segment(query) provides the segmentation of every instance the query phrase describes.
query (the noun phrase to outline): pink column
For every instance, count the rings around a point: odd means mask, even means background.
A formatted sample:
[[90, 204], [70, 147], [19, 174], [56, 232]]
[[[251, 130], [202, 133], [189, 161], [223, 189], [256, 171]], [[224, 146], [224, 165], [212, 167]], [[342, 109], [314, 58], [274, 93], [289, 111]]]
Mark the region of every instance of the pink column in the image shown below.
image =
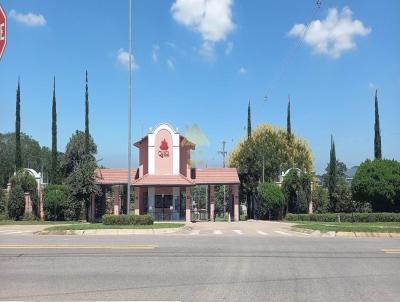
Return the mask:
[[234, 221], [239, 221], [240, 216], [239, 209], [239, 187], [238, 185], [234, 185], [232, 188], [233, 199], [234, 215]]
[[119, 215], [120, 207], [120, 187], [119, 185], [115, 185], [113, 186], [114, 190], [114, 215]]
[[25, 214], [29, 214], [32, 213], [32, 205], [30, 193], [26, 192], [25, 194], [24, 192], [25, 206]]
[[45, 219], [44, 210], [44, 204], [43, 195], [43, 191], [42, 187], [39, 191], [39, 217], [42, 221], [43, 220]]
[[139, 187], [135, 187], [135, 215], [139, 215], [142, 214], [143, 210], [143, 208], [142, 201], [143, 203], [142, 196], [142, 189]]
[[191, 189], [190, 187], [186, 187], [186, 223], [191, 222]]
[[214, 185], [209, 185], [209, 194], [210, 212], [210, 221], [215, 221], [215, 189]]

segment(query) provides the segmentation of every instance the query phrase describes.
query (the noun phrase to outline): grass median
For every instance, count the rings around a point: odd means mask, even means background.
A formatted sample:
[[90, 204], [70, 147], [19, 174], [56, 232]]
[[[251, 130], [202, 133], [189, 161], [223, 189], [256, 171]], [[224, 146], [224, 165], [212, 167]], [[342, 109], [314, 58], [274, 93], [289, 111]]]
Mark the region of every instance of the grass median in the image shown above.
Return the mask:
[[81, 223], [79, 224], [67, 225], [63, 225], [53, 226], [45, 229], [45, 231], [56, 231], [79, 230], [86, 230], [109, 229], [158, 229], [175, 228], [179, 228], [185, 225], [181, 223], [155, 223], [151, 225], [105, 225], [101, 223], [95, 223], [91, 224], [87, 223]]
[[365, 232], [388, 233], [400, 233], [400, 223], [398, 222], [360, 223], [349, 223], [327, 222], [312, 222], [301, 221], [297, 222], [292, 222], [296, 224], [292, 227], [313, 230], [317, 230], [323, 232], [333, 231], [338, 232]]

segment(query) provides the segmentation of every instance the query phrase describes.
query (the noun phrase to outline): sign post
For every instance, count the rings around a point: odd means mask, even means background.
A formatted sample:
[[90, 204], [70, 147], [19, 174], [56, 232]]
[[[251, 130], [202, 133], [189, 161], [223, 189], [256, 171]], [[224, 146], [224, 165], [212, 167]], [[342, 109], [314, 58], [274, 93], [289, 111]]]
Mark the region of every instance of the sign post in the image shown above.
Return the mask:
[[4, 50], [6, 46], [7, 38], [7, 17], [4, 10], [3, 9], [0, 4], [0, 60], [1, 60]]

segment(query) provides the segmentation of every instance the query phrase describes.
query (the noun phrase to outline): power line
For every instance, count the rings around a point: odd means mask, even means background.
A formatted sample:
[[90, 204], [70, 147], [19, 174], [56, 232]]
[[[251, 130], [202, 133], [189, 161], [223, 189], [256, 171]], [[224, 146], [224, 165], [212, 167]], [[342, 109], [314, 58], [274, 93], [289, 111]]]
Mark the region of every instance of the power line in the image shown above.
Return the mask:
[[222, 150], [218, 151], [218, 154], [221, 154], [223, 158], [223, 168], [225, 168], [225, 158], [227, 154], [227, 153], [226, 149], [225, 151], [226, 141], [222, 141]]

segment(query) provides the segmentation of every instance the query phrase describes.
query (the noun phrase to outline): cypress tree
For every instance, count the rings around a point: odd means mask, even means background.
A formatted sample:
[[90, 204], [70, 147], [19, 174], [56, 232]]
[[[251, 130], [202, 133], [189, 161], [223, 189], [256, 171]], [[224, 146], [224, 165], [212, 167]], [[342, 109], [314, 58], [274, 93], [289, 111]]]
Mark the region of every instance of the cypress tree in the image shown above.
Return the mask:
[[85, 97], [85, 153], [88, 154], [89, 154], [89, 108], [88, 89], [88, 81], [87, 70], [86, 72], [86, 78]]
[[20, 133], [21, 129], [20, 108], [20, 81], [18, 78], [18, 85], [16, 95], [16, 114], [15, 129], [16, 145], [15, 160], [15, 164], [16, 170], [20, 170], [22, 167], [21, 145]]
[[251, 130], [252, 132], [251, 123], [251, 113], [250, 100], [249, 98], [248, 109], [248, 115], [247, 130], [247, 134], [248, 138], [251, 138]]
[[334, 199], [333, 194], [336, 190], [337, 171], [336, 168], [336, 159], [335, 144], [331, 135], [331, 141], [330, 160], [329, 164], [328, 181], [328, 190], [331, 208], [332, 211], [335, 211], [336, 207], [336, 203]]
[[375, 159], [382, 159], [381, 139], [380, 128], [379, 111], [378, 106], [378, 102], [377, 91], [376, 89], [375, 96], [375, 123], [374, 127], [375, 132], [374, 143], [374, 153]]
[[53, 185], [54, 184], [58, 182], [58, 174], [57, 145], [57, 112], [56, 105], [55, 84], [55, 77], [54, 75], [53, 87], [53, 91], [52, 110], [52, 151], [51, 172], [51, 177], [50, 181]]
[[287, 136], [289, 140], [290, 140], [292, 132], [291, 131], [291, 120], [290, 105], [291, 105], [290, 102], [290, 95], [289, 98], [287, 112]]

